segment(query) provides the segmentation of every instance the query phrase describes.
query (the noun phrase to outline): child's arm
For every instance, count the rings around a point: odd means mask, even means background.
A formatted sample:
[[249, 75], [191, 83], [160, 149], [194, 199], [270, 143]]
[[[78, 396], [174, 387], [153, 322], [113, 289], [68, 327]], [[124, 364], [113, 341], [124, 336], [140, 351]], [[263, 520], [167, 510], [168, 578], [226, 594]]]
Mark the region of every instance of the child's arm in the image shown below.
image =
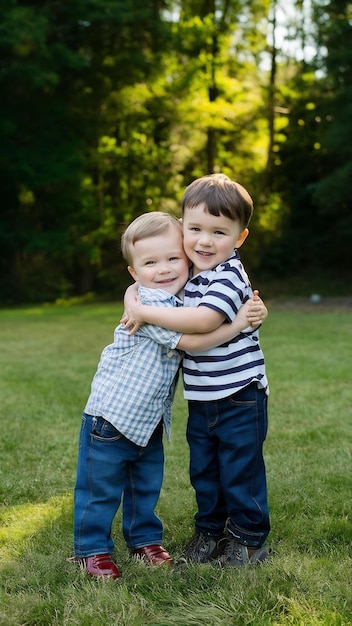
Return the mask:
[[[184, 333], [208, 333], [220, 327], [225, 319], [224, 315], [207, 307], [164, 308], [145, 305], [140, 304], [137, 294], [137, 287], [135, 283], [126, 290], [124, 302], [125, 306], [125, 312], [122, 318], [121, 322], [125, 325], [125, 329], [130, 329], [130, 334], [132, 334], [145, 322], [164, 327]], [[255, 289], [253, 298], [247, 311], [248, 319], [246, 326], [251, 325], [254, 327], [262, 322], [267, 316], [267, 309]], [[231, 327], [231, 323], [227, 325]]]
[[133, 284], [126, 291], [124, 300], [125, 308], [125, 312], [121, 322], [125, 324], [125, 329], [137, 329], [142, 323], [147, 323], [159, 326], [183, 333], [205, 333], [213, 331], [221, 325], [225, 319], [224, 315], [214, 310], [207, 307], [192, 307], [182, 308], [149, 306], [141, 304], [138, 298], [136, 298], [137, 290]]
[[[261, 311], [260, 315], [264, 314], [263, 320], [267, 315], [267, 309], [260, 299], [257, 291], [252, 300], [247, 301], [239, 310], [234, 320], [231, 324], [227, 323], [223, 323], [219, 328], [209, 333], [183, 334], [177, 344], [177, 348], [187, 352], [208, 350], [220, 345], [230, 340], [249, 326], [249, 318], [251, 307], [255, 306], [256, 309]], [[256, 327], [260, 325], [261, 321], [255, 324]]]

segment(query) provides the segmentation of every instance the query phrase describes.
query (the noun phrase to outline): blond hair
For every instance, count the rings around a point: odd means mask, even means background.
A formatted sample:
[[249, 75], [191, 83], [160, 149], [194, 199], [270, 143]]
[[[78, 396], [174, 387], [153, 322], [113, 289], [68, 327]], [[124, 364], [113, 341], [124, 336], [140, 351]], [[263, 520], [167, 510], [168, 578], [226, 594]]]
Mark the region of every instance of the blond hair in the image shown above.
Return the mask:
[[180, 221], [168, 213], [156, 211], [143, 214], [133, 220], [121, 237], [121, 247], [122, 255], [129, 265], [133, 265], [133, 249], [134, 245], [137, 241], [152, 237], [159, 236], [166, 233], [170, 227], [175, 226], [182, 235], [182, 226]]

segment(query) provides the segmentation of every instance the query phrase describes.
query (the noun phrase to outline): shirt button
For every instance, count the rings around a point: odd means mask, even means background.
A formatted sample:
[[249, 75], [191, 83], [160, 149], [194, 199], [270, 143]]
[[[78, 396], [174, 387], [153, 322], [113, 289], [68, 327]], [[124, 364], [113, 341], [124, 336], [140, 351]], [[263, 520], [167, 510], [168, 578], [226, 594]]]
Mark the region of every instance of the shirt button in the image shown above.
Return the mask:
[[174, 351], [172, 350], [168, 350], [167, 352], [167, 356], [170, 358], [174, 355]]

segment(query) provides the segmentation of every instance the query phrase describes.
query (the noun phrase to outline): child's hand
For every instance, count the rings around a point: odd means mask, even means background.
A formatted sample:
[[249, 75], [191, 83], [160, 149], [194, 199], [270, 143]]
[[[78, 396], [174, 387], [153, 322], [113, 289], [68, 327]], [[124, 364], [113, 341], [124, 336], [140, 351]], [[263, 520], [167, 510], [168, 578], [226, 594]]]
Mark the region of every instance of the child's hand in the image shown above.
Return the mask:
[[120, 323], [124, 325], [124, 330], [130, 330], [129, 335], [132, 335], [139, 329], [143, 322], [136, 319], [136, 312], [138, 309], [138, 305], [140, 305], [140, 301], [135, 283], [126, 289], [124, 300], [124, 312], [122, 317]]
[[124, 330], [129, 330], [129, 331], [128, 335], [132, 335], [140, 328], [141, 324], [134, 319], [133, 315], [130, 311], [128, 312], [125, 310], [122, 317], [120, 321], [124, 328]]
[[139, 304], [139, 299], [137, 296], [133, 305], [127, 309], [125, 309], [122, 317], [120, 323], [124, 325], [124, 330], [129, 330], [129, 335], [133, 335], [140, 327], [144, 323], [141, 319], [137, 319], [138, 315], [137, 311], [139, 306], [143, 306]]
[[248, 310], [247, 315], [248, 323], [254, 328], [259, 327], [266, 318], [268, 314], [267, 308], [259, 296], [259, 290], [254, 290], [253, 294], [253, 298], [247, 301], [248, 306]]

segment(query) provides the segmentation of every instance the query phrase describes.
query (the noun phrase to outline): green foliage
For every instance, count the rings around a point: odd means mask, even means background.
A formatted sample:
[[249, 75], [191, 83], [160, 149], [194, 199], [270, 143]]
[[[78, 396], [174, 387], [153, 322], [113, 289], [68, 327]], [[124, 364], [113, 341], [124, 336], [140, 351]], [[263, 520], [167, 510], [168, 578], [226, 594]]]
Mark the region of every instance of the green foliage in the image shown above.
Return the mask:
[[[122, 537], [120, 513], [112, 529], [116, 545], [115, 557], [123, 576], [118, 582], [92, 580], [66, 559], [72, 555], [72, 496], [75, 478], [77, 445], [82, 411], [102, 348], [111, 340], [122, 311], [122, 305], [53, 306], [0, 310], [1, 372], [0, 382], [2, 430], [0, 445], [0, 624], [8, 626], [23, 624], [50, 626], [147, 626], [243, 626], [351, 626], [351, 510], [348, 496], [351, 492], [350, 347], [352, 338], [349, 309], [322, 310], [316, 307], [276, 307], [274, 302], [260, 334], [270, 381], [269, 430], [265, 448], [272, 527], [269, 544], [273, 552], [272, 559], [262, 565], [236, 570], [220, 570], [210, 565], [154, 569], [131, 561]], [[180, 387], [174, 405], [171, 443], [165, 443], [166, 464], [164, 485], [157, 510], [165, 525], [164, 545], [178, 558], [193, 531], [194, 495], [188, 480], [188, 452], [185, 436], [187, 412]]]
[[[1, 221], [1, 242], [4, 253], [1, 270], [9, 279], [3, 286], [3, 300], [10, 291], [12, 299], [38, 300], [67, 294], [63, 282], [69, 290], [84, 291], [92, 287], [89, 278], [90, 265], [97, 264], [106, 240], [89, 244], [90, 232], [101, 231], [107, 220], [99, 198], [110, 191], [102, 185], [95, 155], [101, 136], [107, 128], [107, 121], [100, 113], [112, 91], [146, 77], [150, 71], [152, 53], [153, 63], [158, 61], [157, 43], [160, 47], [163, 36], [158, 12], [162, 4], [135, 1], [127, 5], [116, 0], [107, 2], [75, 0], [69, 3], [48, 2], [39, 7], [34, 2], [26, 6], [14, 1], [7, 7], [0, 31], [0, 52], [4, 61], [0, 74], [1, 89], [3, 94], [0, 132], [5, 137], [0, 149], [1, 181], [4, 210]], [[110, 227], [109, 237], [117, 246], [117, 231]], [[65, 270], [61, 278], [59, 270], [63, 257]], [[90, 186], [85, 183], [88, 176], [95, 182]], [[119, 256], [117, 251], [113, 257], [115, 264]], [[115, 192], [114, 203], [120, 199]]]
[[[350, 189], [351, 169], [351, 97], [350, 5], [347, 0], [313, 1], [310, 17], [304, 3], [296, 3], [282, 25], [283, 41], [272, 45], [273, 16], [281, 3], [236, 0], [167, 2], [163, 0], [49, 0], [45, 2], [10, 0], [3, 1], [0, 28], [0, 178], [1, 200], [0, 227], [0, 301], [4, 303], [49, 301], [89, 293], [122, 295], [125, 284], [125, 271], [119, 248], [120, 233], [131, 219], [148, 210], [167, 210], [179, 215], [183, 188], [196, 177], [212, 171], [222, 171], [247, 186], [255, 201], [255, 210], [244, 255], [250, 272], [283, 277], [301, 274], [302, 264], [311, 275], [329, 271], [332, 278], [351, 271], [349, 244], [352, 233]], [[307, 46], [317, 49], [312, 61], [300, 60], [287, 44], [296, 40], [304, 55]], [[325, 248], [332, 254], [320, 255]], [[268, 70], [268, 60], [275, 64]]]
[[352, 34], [351, 7], [349, 2], [341, 1], [329, 3], [327, 14], [330, 20], [326, 21], [326, 15], [317, 6], [317, 19], [320, 29], [320, 44], [327, 47], [326, 69], [327, 92], [325, 102], [322, 108], [322, 113], [329, 122], [324, 126], [321, 141], [324, 156], [320, 178], [312, 188], [314, 203], [319, 206], [323, 216], [332, 222], [330, 232], [330, 248], [341, 264], [350, 264], [350, 259], [348, 241], [351, 241], [352, 231], [352, 226], [350, 190], [352, 177], [352, 151], [351, 142], [345, 139], [352, 134], [352, 54], [349, 46], [345, 47], [344, 42], [350, 39]]
[[349, 192], [352, 170], [352, 153], [350, 143], [345, 138], [351, 134], [351, 50], [345, 43], [351, 34], [350, 7], [348, 2], [314, 3], [314, 16], [316, 35], [317, 54], [310, 64], [302, 63], [289, 81], [290, 90], [282, 91], [289, 114], [289, 121], [282, 132], [282, 142], [278, 144], [275, 188], [280, 192], [288, 209], [277, 238], [273, 240], [272, 253], [268, 266], [275, 266], [284, 275], [289, 276], [300, 263], [308, 273], [326, 272], [331, 276], [347, 275], [351, 269], [351, 258], [348, 243], [352, 234], [351, 201]]

